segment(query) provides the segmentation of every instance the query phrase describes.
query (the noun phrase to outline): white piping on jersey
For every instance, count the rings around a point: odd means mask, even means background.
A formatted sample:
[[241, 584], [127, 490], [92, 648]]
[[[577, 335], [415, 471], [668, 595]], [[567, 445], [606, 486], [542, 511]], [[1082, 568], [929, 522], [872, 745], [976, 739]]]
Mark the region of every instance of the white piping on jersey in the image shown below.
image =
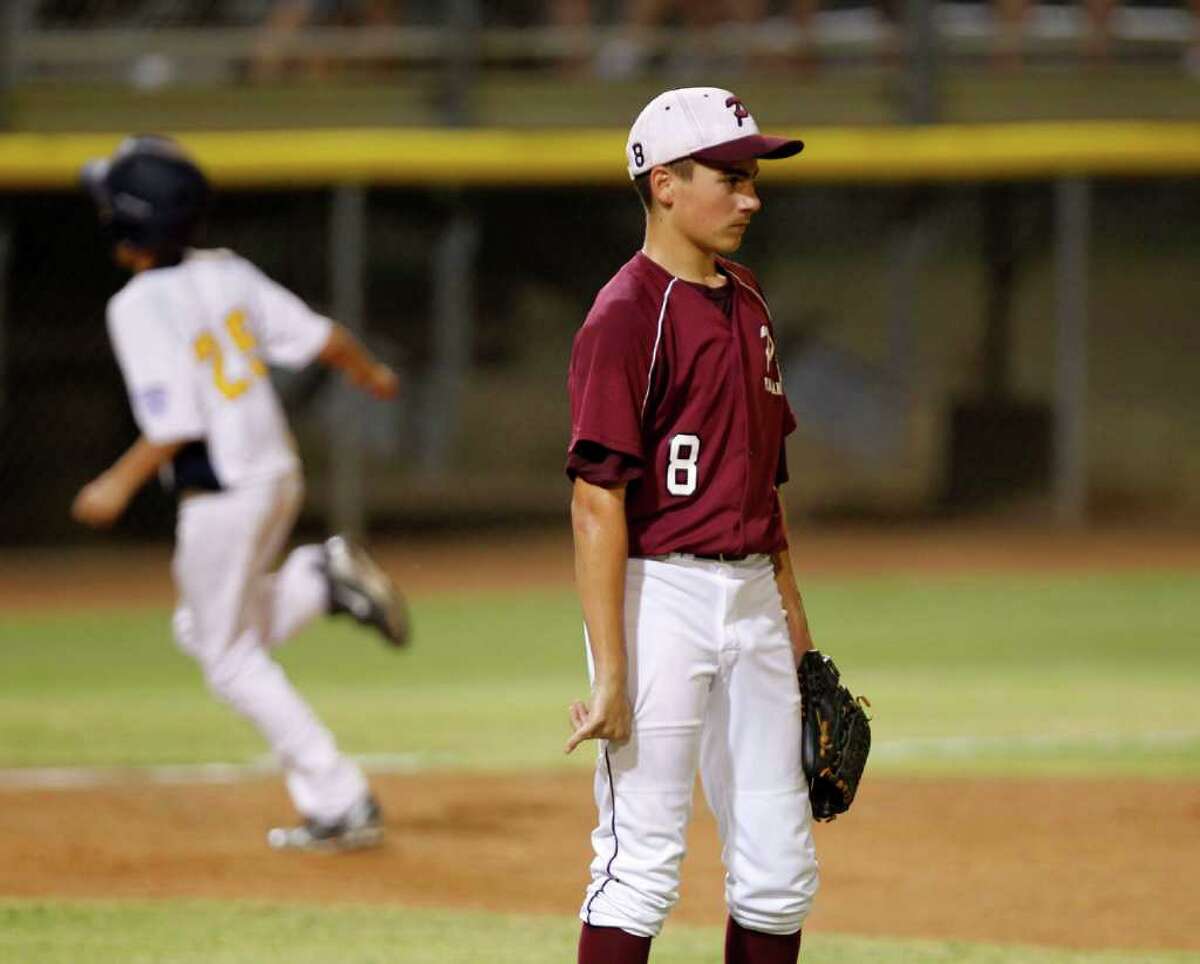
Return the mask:
[[728, 276], [743, 287], [757, 298], [762, 305], [767, 314], [768, 320], [773, 323], [773, 319], [769, 307], [763, 298], [754, 287], [747, 284], [743, 281], [733, 272], [729, 270]]
[[[767, 315], [769, 322], [773, 323], [773, 318], [769, 307], [765, 300], [754, 287], [747, 284], [738, 277], [733, 271], [727, 272], [735, 281], [752, 294], [753, 294], [762, 305]], [[774, 357], [776, 370], [781, 384], [783, 379], [782, 372], [777, 353]]]
[[647, 377], [647, 387], [641, 407], [641, 416], [643, 417], [650, 393], [652, 384], [653, 373], [661, 340], [666, 309], [670, 293], [675, 284], [679, 279], [673, 276], [664, 292], [663, 300], [657, 324], [657, 332]]

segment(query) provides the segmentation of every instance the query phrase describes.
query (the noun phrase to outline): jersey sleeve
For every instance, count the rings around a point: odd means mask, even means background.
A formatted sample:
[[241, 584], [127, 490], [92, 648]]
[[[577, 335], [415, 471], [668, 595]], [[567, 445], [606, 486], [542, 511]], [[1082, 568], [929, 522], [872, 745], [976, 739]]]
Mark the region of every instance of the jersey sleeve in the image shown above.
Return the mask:
[[569, 479], [573, 481], [578, 478], [597, 486], [610, 488], [629, 483], [644, 475], [644, 466], [640, 459], [610, 450], [596, 443], [580, 442], [568, 455], [566, 470]]
[[109, 305], [107, 319], [110, 340], [123, 376], [135, 420], [142, 434], [151, 442], [162, 444], [205, 437], [206, 428], [195, 383], [195, 367], [189, 353], [189, 346], [179, 340], [165, 319], [156, 316], [147, 304], [115, 299]]
[[606, 455], [595, 458], [595, 453], [617, 453], [623, 462], [639, 466], [644, 462], [642, 434], [642, 408], [648, 391], [653, 345], [637, 305], [630, 301], [614, 301], [599, 312], [594, 310], [576, 336], [571, 359], [568, 381], [572, 420], [568, 473], [573, 476], [571, 465], [605, 460]]
[[302, 368], [312, 362], [328, 341], [334, 322], [314, 311], [299, 297], [247, 262], [247, 267], [251, 273], [253, 290], [251, 300], [261, 356], [268, 364], [291, 369]]

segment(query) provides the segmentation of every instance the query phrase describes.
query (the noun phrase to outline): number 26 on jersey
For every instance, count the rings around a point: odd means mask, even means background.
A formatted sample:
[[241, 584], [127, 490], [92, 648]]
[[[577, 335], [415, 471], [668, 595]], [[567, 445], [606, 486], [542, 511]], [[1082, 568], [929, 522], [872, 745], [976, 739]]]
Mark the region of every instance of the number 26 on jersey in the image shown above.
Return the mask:
[[247, 328], [245, 313], [239, 309], [231, 312], [225, 318], [224, 326], [231, 340], [240, 353], [247, 357], [247, 377], [232, 379], [228, 377], [225, 359], [220, 343], [211, 331], [203, 331], [196, 338], [193, 344], [196, 357], [200, 362], [211, 364], [214, 385], [226, 399], [234, 400], [243, 394], [253, 381], [266, 375], [266, 368], [255, 352], [257, 345], [255, 338]]
[[678, 434], [671, 437], [666, 476], [666, 486], [669, 493], [676, 496], [690, 496], [696, 491], [698, 479], [698, 461], [700, 450], [700, 438], [695, 434]]

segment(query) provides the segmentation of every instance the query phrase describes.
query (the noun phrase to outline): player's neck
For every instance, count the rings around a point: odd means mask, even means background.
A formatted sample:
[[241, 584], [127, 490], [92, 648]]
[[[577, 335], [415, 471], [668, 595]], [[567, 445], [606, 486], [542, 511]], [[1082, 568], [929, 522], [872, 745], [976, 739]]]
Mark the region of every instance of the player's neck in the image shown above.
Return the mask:
[[157, 267], [157, 262], [154, 256], [146, 253], [139, 252], [122, 262], [122, 266], [126, 268], [132, 275], [138, 275]]
[[674, 276], [683, 280], [719, 287], [725, 283], [725, 277], [717, 270], [715, 253], [698, 247], [687, 238], [663, 225], [650, 221], [647, 226], [642, 252], [649, 258]]
[[179, 263], [180, 258], [164, 258], [152, 252], [123, 243], [116, 247], [114, 259], [118, 265], [133, 274], [137, 275], [156, 268], [172, 266]]

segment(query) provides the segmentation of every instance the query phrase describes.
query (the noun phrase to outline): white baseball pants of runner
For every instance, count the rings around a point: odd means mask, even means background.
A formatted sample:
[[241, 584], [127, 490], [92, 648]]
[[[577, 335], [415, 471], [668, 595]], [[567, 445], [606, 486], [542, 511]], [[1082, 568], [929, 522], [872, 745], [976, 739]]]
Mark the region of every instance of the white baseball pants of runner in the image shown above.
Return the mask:
[[770, 558], [756, 555], [735, 564], [677, 555], [631, 560], [627, 563], [625, 621], [630, 696], [634, 715], [631, 739], [622, 745], [601, 743], [594, 785], [599, 818], [593, 837], [592, 879], [579, 915], [583, 921], [654, 938], [676, 901], [697, 764], [709, 806], [717, 819], [726, 874], [725, 895], [730, 915], [746, 929], [788, 935], [802, 928], [819, 884], [810, 806], [800, 760], [801, 709], [794, 657]]
[[179, 647], [199, 663], [210, 691], [251, 722], [264, 736], [285, 771], [286, 784], [296, 809], [305, 817], [328, 823], [340, 819], [368, 790], [361, 768], [340, 753], [333, 738], [269, 653], [328, 607], [328, 590], [320, 566], [323, 549], [315, 545], [296, 547], [276, 573], [268, 569], [289, 537], [302, 500], [303, 484], [297, 473], [225, 491], [189, 494], [180, 500], [172, 570], [179, 598], [172, 626]]

